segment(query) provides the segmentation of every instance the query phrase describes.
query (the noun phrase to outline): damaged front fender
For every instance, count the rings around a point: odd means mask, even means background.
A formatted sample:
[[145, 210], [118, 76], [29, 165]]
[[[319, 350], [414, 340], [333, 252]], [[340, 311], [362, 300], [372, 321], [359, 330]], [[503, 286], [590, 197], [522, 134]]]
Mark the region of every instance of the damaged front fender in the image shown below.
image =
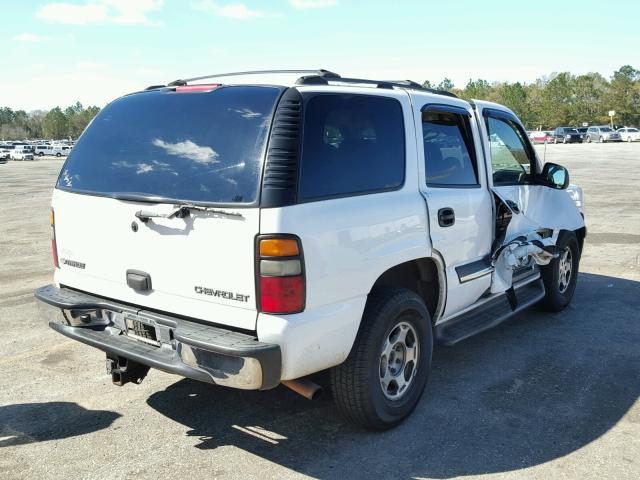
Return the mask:
[[561, 253], [555, 245], [561, 230], [575, 231], [584, 227], [584, 219], [572, 198], [566, 191], [537, 185], [500, 186], [492, 189], [496, 202], [496, 237], [492, 251], [492, 264], [494, 268], [490, 287], [492, 293], [508, 292], [513, 287], [513, 274], [516, 269], [526, 267], [533, 264], [546, 265]]

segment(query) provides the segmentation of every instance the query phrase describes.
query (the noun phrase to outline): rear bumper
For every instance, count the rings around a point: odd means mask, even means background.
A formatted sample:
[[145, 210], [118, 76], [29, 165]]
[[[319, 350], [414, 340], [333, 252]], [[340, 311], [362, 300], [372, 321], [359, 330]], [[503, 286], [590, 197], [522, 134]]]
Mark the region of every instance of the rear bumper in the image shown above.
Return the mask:
[[[280, 382], [282, 365], [280, 346], [261, 342], [253, 336], [137, 308], [67, 288], [48, 285], [36, 290], [35, 295], [40, 304], [42, 316], [48, 321], [51, 328], [68, 337], [99, 349], [112, 356], [123, 357], [147, 366], [200, 381], [236, 388], [250, 390], [275, 388]], [[133, 320], [145, 324], [154, 332], [155, 339], [144, 341], [132, 337], [126, 323]]]

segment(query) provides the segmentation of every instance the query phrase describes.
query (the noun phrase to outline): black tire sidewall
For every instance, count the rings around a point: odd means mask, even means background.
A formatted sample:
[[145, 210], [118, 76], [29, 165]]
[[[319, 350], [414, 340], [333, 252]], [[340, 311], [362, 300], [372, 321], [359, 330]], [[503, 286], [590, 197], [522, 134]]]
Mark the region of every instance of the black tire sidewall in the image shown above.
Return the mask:
[[[383, 422], [393, 425], [408, 415], [416, 406], [424, 390], [430, 369], [433, 346], [432, 330], [429, 317], [424, 304], [419, 305], [417, 301], [413, 311], [410, 305], [405, 304], [386, 319], [384, 333], [378, 330], [378, 348], [369, 353], [373, 354], [373, 360], [371, 365], [370, 380], [371, 398], [375, 411]], [[413, 326], [419, 338], [419, 359], [417, 365], [417, 371], [408, 392], [395, 402], [387, 399], [382, 390], [379, 378], [380, 350], [385, 336], [389, 334], [394, 326], [401, 321], [405, 321]], [[420, 312], [421, 306], [425, 311]]]
[[571, 250], [572, 258], [572, 268], [571, 277], [568, 288], [564, 292], [560, 292], [559, 287], [559, 267], [561, 256], [553, 260], [546, 266], [542, 268], [543, 279], [546, 292], [544, 305], [549, 309], [555, 311], [559, 311], [566, 307], [571, 301], [574, 294], [577, 283], [580, 255], [577, 239], [574, 233], [565, 231], [560, 233], [558, 240], [555, 244], [564, 250], [568, 245]]

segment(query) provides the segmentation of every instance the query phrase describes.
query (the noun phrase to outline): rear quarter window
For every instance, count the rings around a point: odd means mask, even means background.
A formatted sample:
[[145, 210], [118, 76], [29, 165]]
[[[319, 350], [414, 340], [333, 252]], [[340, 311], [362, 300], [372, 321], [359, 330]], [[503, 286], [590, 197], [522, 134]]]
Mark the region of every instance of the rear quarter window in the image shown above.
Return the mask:
[[397, 100], [388, 97], [364, 95], [332, 94], [318, 94], [308, 99], [305, 105], [303, 133], [303, 143], [298, 194], [300, 202], [398, 189], [403, 183], [405, 167], [405, 139], [402, 106]]

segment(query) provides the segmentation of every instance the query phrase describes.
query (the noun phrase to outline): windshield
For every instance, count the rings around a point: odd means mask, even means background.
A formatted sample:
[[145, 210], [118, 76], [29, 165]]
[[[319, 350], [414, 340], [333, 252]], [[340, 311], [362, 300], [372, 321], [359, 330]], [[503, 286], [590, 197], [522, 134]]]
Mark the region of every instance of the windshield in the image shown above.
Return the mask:
[[613, 130], [609, 127], [602, 127], [600, 128], [601, 132], [612, 132]]
[[108, 196], [129, 195], [159, 197], [183, 201], [209, 203], [252, 203], [257, 199], [262, 167], [262, 160], [274, 109], [282, 89], [274, 87], [236, 86], [218, 88], [209, 92], [186, 93], [169, 90], [156, 90], [122, 97], [105, 107], [89, 126], [71, 151], [58, 180], [57, 187], [64, 190]]

